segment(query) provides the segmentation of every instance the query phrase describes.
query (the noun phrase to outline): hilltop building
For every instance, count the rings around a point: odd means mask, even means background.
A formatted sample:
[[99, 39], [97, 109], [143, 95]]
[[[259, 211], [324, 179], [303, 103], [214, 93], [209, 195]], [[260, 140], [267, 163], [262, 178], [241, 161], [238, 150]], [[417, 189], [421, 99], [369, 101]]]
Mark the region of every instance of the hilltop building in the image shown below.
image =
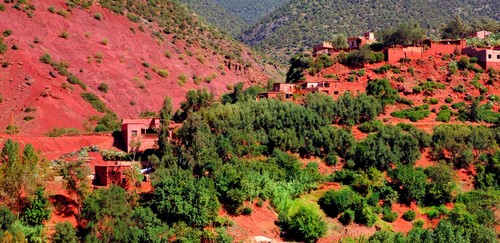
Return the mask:
[[450, 54], [456, 52], [456, 51], [461, 52], [462, 49], [466, 47], [466, 41], [462, 39], [460, 40], [445, 40], [435, 41], [427, 39], [415, 46], [405, 46], [393, 47], [385, 49], [384, 54], [387, 62], [397, 62], [403, 58], [416, 59], [420, 58], [425, 54], [449, 53]]
[[375, 36], [373, 32], [367, 32], [362, 36], [358, 36], [348, 37], [349, 50], [350, 49], [358, 49], [367, 44], [371, 44], [375, 42], [376, 42]]
[[330, 55], [334, 50], [334, 48], [331, 42], [323, 42], [319, 44], [313, 46], [313, 55], [316, 56], [324, 54]]

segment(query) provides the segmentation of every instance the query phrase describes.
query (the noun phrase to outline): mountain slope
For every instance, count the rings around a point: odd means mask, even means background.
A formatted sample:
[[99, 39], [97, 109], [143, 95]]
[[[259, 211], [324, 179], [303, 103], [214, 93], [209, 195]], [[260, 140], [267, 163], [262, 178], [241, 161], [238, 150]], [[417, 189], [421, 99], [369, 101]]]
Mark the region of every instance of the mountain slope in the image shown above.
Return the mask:
[[368, 30], [375, 31], [407, 21], [414, 21], [418, 22], [431, 33], [436, 31], [443, 24], [448, 22], [450, 18], [456, 14], [460, 14], [464, 19], [469, 20], [475, 17], [484, 16], [500, 19], [500, 13], [496, 10], [500, 9], [500, 1], [494, 0], [488, 0], [472, 1], [468, 0], [434, 1], [399, 0], [369, 1], [360, 1], [318, 0], [312, 1], [292, 0], [263, 19], [239, 37], [242, 41], [256, 47], [260, 50], [278, 57], [283, 61], [291, 54], [303, 47], [310, 47], [313, 43], [330, 39], [337, 34], [359, 35]]
[[257, 22], [262, 18], [287, 2], [289, 0], [250, 0], [246, 1], [238, 0], [182, 0], [180, 1], [186, 4], [196, 13], [204, 18], [209, 22], [213, 24], [222, 30], [232, 34], [233, 36], [237, 36], [249, 27]]
[[276, 9], [284, 5], [289, 0], [213, 0], [230, 12], [239, 17], [249, 24], [253, 24], [257, 22], [262, 18], [272, 12]]
[[195, 1], [189, 0], [181, 0], [184, 4], [188, 5], [191, 10], [201, 16], [209, 22], [216, 26], [222, 30], [228, 32], [234, 36], [238, 36], [244, 29], [248, 28], [248, 24], [244, 20], [230, 12], [223, 7], [219, 5], [213, 0], [199, 0]]
[[[242, 81], [249, 83], [263, 82], [278, 76], [273, 68], [261, 63], [261, 58], [239, 43], [228, 40], [226, 36], [214, 30], [195, 17], [182, 6], [168, 1], [161, 4], [148, 5], [141, 1], [128, 1], [129, 5], [120, 5], [121, 1], [101, 1], [93, 4], [87, 9], [81, 6], [70, 8], [61, 0], [49, 0], [17, 5], [5, 4], [5, 11], [0, 12], [0, 30], [12, 33], [3, 40], [9, 49], [0, 56], [2, 66], [0, 74], [0, 132], [4, 132], [8, 124], [16, 124], [21, 134], [40, 134], [54, 128], [69, 127], [84, 130], [84, 124], [95, 122], [94, 116], [100, 117], [104, 115], [81, 97], [82, 93], [91, 93], [98, 97], [108, 109], [117, 114], [119, 118], [136, 118], [144, 110], [156, 111], [160, 109], [164, 96], [169, 95], [177, 108], [189, 89], [206, 88], [216, 94], [224, 93], [230, 85]], [[103, 82], [108, 86], [107, 92], [100, 91]], [[54, 67], [39, 60], [45, 54], [46, 63], [52, 63]]]

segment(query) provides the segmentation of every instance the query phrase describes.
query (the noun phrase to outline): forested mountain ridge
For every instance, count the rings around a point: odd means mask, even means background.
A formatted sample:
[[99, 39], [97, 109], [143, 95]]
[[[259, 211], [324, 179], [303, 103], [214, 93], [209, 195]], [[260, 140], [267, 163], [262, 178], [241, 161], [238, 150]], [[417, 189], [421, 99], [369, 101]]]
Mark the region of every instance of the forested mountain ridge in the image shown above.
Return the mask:
[[285, 61], [294, 53], [300, 49], [310, 47], [317, 42], [332, 39], [336, 34], [359, 35], [366, 31], [376, 31], [389, 27], [393, 27], [402, 22], [416, 22], [426, 29], [429, 35], [433, 35], [447, 22], [455, 15], [459, 15], [465, 20], [470, 20], [479, 17], [487, 17], [499, 19], [500, 2], [495, 0], [470, 1], [466, 0], [438, 1], [418, 1], [412, 0], [408, 1], [398, 0], [374, 1], [360, 1], [318, 0], [314, 1], [292, 0], [264, 18], [239, 37], [243, 42], [255, 47], [259, 50]]
[[181, 2], [185, 4], [196, 13], [204, 18], [209, 22], [213, 24], [222, 30], [232, 34], [232, 35], [236, 37], [252, 25], [258, 22], [262, 18], [284, 4], [288, 0], [266, 0], [262, 1], [256, 0], [243, 1], [239, 0], [181, 0]]
[[181, 0], [181, 2], [187, 5], [190, 9], [208, 22], [216, 26], [221, 30], [231, 34], [231, 35], [236, 36], [240, 34], [244, 30], [250, 26], [243, 20], [241, 18], [230, 12], [213, 0], [199, 0], [195, 1], [187, 0]]

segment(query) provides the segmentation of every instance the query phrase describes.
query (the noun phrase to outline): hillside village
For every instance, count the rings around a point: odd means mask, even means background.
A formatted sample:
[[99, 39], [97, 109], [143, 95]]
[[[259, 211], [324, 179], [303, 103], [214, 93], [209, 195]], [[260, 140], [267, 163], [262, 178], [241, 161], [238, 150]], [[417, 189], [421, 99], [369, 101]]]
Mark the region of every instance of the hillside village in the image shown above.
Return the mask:
[[[408, 46], [402, 46], [385, 48], [381, 51], [384, 55], [385, 63], [391, 65], [397, 65], [403, 62], [415, 61], [420, 59], [423, 60], [430, 57], [457, 54], [465, 55], [472, 58], [476, 58], [477, 62], [484, 70], [493, 69], [500, 69], [500, 46], [495, 46], [488, 48], [467, 47], [466, 39], [450, 40], [432, 40], [428, 39], [422, 41], [416, 45]], [[349, 81], [344, 79], [308, 77], [308, 78], [292, 84], [278, 83], [274, 84], [272, 91], [259, 94], [259, 98], [278, 98], [286, 100], [293, 100], [300, 96], [310, 93], [317, 92], [322, 92], [335, 98], [339, 95], [345, 92], [350, 92], [355, 95], [364, 91], [367, 83], [361, 83]], [[369, 45], [376, 42], [374, 33], [370, 32], [366, 32], [363, 36], [355, 36], [347, 38], [349, 47], [346, 49], [338, 49], [334, 48], [331, 42], [324, 42], [313, 46], [312, 56], [317, 57], [324, 55], [334, 57], [338, 55], [342, 52], [349, 52], [360, 48], [365, 45]], [[480, 31], [471, 36], [479, 39], [483, 39], [492, 33], [485, 31]]]
[[56, 0], [40, 1], [8, 0], [0, 4], [0, 64], [0, 124], [5, 130], [0, 131], [0, 242], [192, 242], [196, 243], [359, 242], [495, 243], [500, 236], [500, 23], [496, 30], [472, 32], [470, 28], [452, 38], [432, 39], [417, 25], [403, 23], [398, 27], [346, 37], [340, 34], [333, 41], [323, 41], [291, 56], [289, 65], [282, 68], [275, 62], [221, 32], [177, 1], [107, 0]]

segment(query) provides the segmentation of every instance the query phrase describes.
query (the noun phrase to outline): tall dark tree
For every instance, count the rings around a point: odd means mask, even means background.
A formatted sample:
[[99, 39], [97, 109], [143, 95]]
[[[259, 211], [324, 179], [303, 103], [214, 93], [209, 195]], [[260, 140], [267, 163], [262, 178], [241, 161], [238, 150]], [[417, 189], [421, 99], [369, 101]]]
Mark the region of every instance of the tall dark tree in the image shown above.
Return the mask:
[[167, 96], [164, 100], [162, 107], [159, 113], [160, 119], [160, 127], [158, 143], [159, 150], [160, 154], [162, 157], [164, 156], [172, 153], [172, 149], [170, 148], [169, 141], [170, 129], [169, 131], [170, 125], [170, 121], [172, 117], [173, 110], [171, 98]]
[[473, 31], [472, 27], [467, 23], [463, 21], [461, 17], [457, 14], [451, 21], [447, 23], [447, 24], [442, 31], [442, 38], [445, 39], [450, 39], [465, 38], [469, 36]]

